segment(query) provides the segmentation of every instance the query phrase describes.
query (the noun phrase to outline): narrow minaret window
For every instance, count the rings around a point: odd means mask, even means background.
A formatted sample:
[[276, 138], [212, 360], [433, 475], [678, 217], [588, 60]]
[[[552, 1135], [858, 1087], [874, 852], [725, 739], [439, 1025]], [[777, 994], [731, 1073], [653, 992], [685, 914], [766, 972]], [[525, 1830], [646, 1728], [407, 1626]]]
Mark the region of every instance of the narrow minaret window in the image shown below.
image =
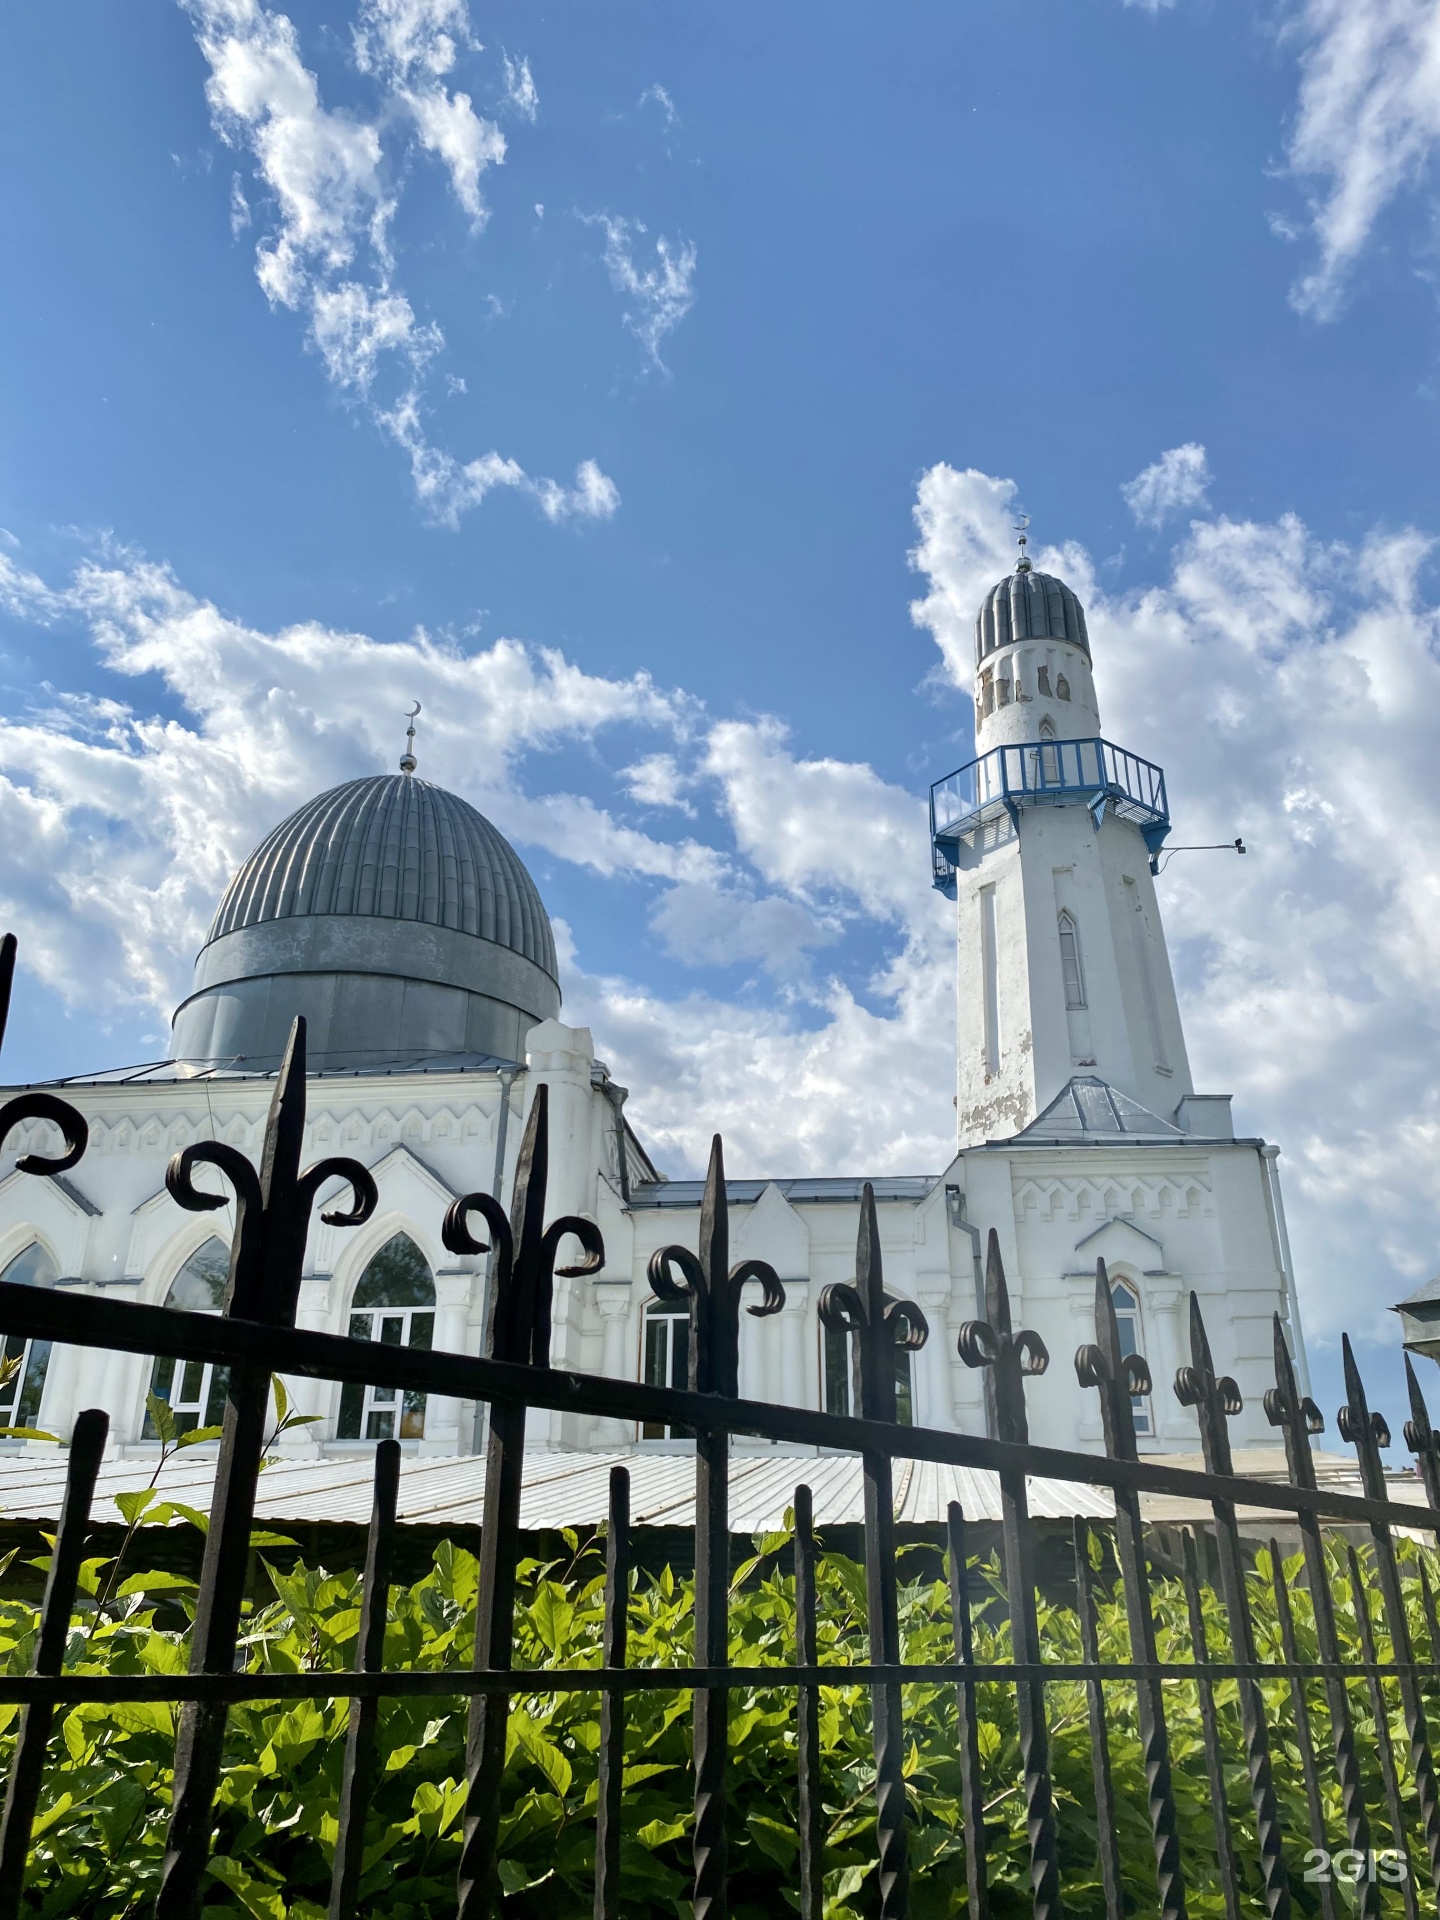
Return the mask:
[[998, 943], [996, 889], [991, 885], [981, 888], [979, 898], [984, 1021], [984, 1067], [987, 1078], [1000, 1072], [1000, 1037], [998, 975]]
[[1087, 1005], [1081, 961], [1078, 928], [1068, 911], [1061, 911], [1058, 923], [1061, 964], [1067, 1010], [1083, 1009]]

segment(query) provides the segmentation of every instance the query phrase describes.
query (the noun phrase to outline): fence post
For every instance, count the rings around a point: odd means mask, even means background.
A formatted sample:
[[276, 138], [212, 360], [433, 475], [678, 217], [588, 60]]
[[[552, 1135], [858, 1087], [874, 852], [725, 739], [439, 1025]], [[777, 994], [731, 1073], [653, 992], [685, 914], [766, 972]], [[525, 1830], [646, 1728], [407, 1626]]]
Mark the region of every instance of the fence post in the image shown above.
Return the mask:
[[[32, 1671], [38, 1675], [59, 1675], [62, 1669], [90, 1517], [94, 1488], [108, 1434], [109, 1415], [92, 1408], [78, 1414], [72, 1434], [64, 1499], [42, 1601]], [[36, 1702], [23, 1708], [0, 1821], [0, 1920], [13, 1920], [20, 1908], [31, 1836], [55, 1709], [49, 1701]]]
[[593, 1920], [620, 1920], [620, 1857], [624, 1756], [625, 1696], [618, 1676], [627, 1664], [630, 1551], [630, 1478], [627, 1469], [617, 1466], [610, 1473], [603, 1635], [604, 1690], [602, 1694], [597, 1787], [595, 1877]]
[[[367, 1811], [374, 1785], [374, 1748], [379, 1709], [379, 1699], [354, 1696], [350, 1702], [328, 1920], [346, 1920], [355, 1908], [363, 1862]], [[382, 1671], [394, 1546], [401, 1449], [394, 1438], [381, 1441], [376, 1447], [372, 1514], [368, 1532], [354, 1670], [367, 1673]]]
[[[544, 1228], [548, 1168], [548, 1086], [537, 1084], [515, 1172], [509, 1218], [493, 1195], [471, 1193], [454, 1202], [446, 1213], [441, 1236], [448, 1251], [470, 1255], [492, 1251], [469, 1231], [468, 1214], [479, 1212], [491, 1232], [495, 1253], [486, 1341], [492, 1359], [540, 1369], [549, 1368], [554, 1276], [574, 1277], [597, 1271], [604, 1261], [603, 1240], [593, 1221], [565, 1215]], [[509, 1399], [490, 1409], [473, 1664], [478, 1672], [509, 1672], [513, 1657], [514, 1609], [526, 1419], [526, 1402]], [[466, 1796], [458, 1877], [458, 1920], [488, 1920], [499, 1900], [498, 1839], [509, 1708], [507, 1693], [472, 1694], [467, 1720]], [[559, 1243], [569, 1235], [579, 1240], [585, 1257], [578, 1263], [556, 1269]]]
[[986, 1855], [985, 1808], [978, 1735], [976, 1683], [964, 1670], [974, 1665], [973, 1626], [969, 1592], [965, 1518], [960, 1502], [949, 1502], [947, 1516], [947, 1537], [954, 1651], [963, 1671], [956, 1687], [957, 1727], [961, 1785], [961, 1800], [966, 1856], [968, 1920], [988, 1920], [989, 1902]]
[[[1348, 1692], [1343, 1674], [1337, 1671], [1342, 1659], [1337, 1631], [1330, 1574], [1320, 1522], [1313, 1513], [1302, 1510], [1295, 1515], [1304, 1555], [1319, 1656], [1330, 1668], [1324, 1681], [1337, 1781], [1349, 1847], [1369, 1859], [1371, 1837]], [[1313, 1401], [1301, 1396], [1280, 1315], [1273, 1316], [1273, 1340], [1276, 1386], [1263, 1397], [1267, 1420], [1283, 1432], [1290, 1480], [1295, 1487], [1314, 1491], [1317, 1483], [1310, 1439], [1324, 1429], [1323, 1417]], [[1359, 1886], [1361, 1920], [1377, 1920], [1381, 1910], [1380, 1884], [1368, 1876]]]
[[[268, 1117], [259, 1173], [239, 1151], [215, 1140], [195, 1143], [170, 1160], [165, 1184], [175, 1202], [189, 1211], [213, 1211], [227, 1204], [225, 1195], [194, 1187], [193, 1170], [200, 1165], [216, 1166], [231, 1185], [236, 1199], [236, 1223], [224, 1303], [225, 1314], [279, 1328], [293, 1327], [311, 1210], [319, 1189], [333, 1177], [348, 1183], [355, 1203], [350, 1211], [328, 1210], [322, 1217], [332, 1225], [359, 1225], [369, 1218], [378, 1200], [373, 1177], [356, 1160], [327, 1158], [302, 1175], [299, 1171], [305, 1120], [306, 1031], [304, 1019], [297, 1016], [281, 1063]], [[220, 1675], [233, 1671], [248, 1568], [256, 1484], [264, 1450], [271, 1377], [268, 1365], [248, 1360], [231, 1369], [191, 1644], [190, 1672]], [[191, 1702], [182, 1707], [177, 1734], [172, 1810], [156, 1908], [156, 1920], [194, 1920], [211, 1842], [214, 1794], [219, 1780], [227, 1712], [224, 1702]]]
[[[1010, 1304], [997, 1233], [992, 1227], [987, 1244], [986, 1283], [987, 1321], [966, 1322], [958, 1331], [959, 1356], [967, 1365], [987, 1367], [993, 1373], [996, 1438], [1020, 1449], [1029, 1444], [1023, 1380], [1044, 1373], [1050, 1360], [1043, 1340], [1032, 1330], [1012, 1331]], [[1015, 1680], [1034, 1920], [1055, 1920], [1061, 1911], [1058, 1852], [1043, 1679], [1030, 1673]], [[1000, 1472], [1003, 1559], [1010, 1606], [1013, 1659], [1018, 1666], [1036, 1667], [1041, 1658], [1032, 1551], [1033, 1533], [1023, 1468], [1003, 1467]]]
[[[1397, 1680], [1409, 1739], [1411, 1767], [1433, 1884], [1440, 1892], [1440, 1803], [1425, 1714], [1416, 1672], [1403, 1591], [1389, 1527], [1377, 1521], [1370, 1530], [1382, 1601], [1398, 1672]], [[1386, 1491], [1379, 1446], [1390, 1443], [1383, 1419], [1368, 1408], [1364, 1387], [1347, 1333], [1341, 1340], [1347, 1400], [1336, 1421], [1344, 1437], [1355, 1446], [1364, 1492], [1371, 1499], [1385, 1501]]]
[[[1261, 1690], [1254, 1677], [1241, 1677], [1237, 1683], [1248, 1772], [1260, 1850], [1266, 1908], [1274, 1920], [1289, 1920], [1290, 1897]], [[1226, 1418], [1243, 1410], [1239, 1389], [1232, 1378], [1217, 1376], [1196, 1293], [1190, 1292], [1191, 1365], [1178, 1371], [1174, 1390], [1183, 1405], [1196, 1407], [1206, 1471], [1227, 1478], [1234, 1476]], [[1213, 1500], [1221, 1589], [1225, 1603], [1234, 1657], [1239, 1665], [1255, 1665], [1257, 1655], [1234, 1502], [1226, 1498]]]
[[[784, 1306], [784, 1289], [770, 1264], [750, 1259], [729, 1267], [728, 1204], [721, 1137], [713, 1137], [699, 1224], [698, 1255], [674, 1244], [655, 1251], [648, 1265], [649, 1282], [658, 1298], [689, 1303], [689, 1389], [733, 1399], [738, 1393], [738, 1321], [743, 1285], [752, 1278], [762, 1286], [762, 1301], [746, 1310], [756, 1318], [778, 1313]], [[722, 1425], [705, 1425], [696, 1434], [696, 1501], [694, 1603], [694, 1657], [697, 1667], [724, 1667], [728, 1662], [729, 1526], [728, 1513], [729, 1430]], [[723, 1920], [728, 1910], [726, 1820], [726, 1763], [728, 1743], [728, 1689], [706, 1686], [695, 1691], [693, 1730], [694, 1774], [694, 1920]]]
[[[867, 1181], [862, 1190], [854, 1285], [831, 1285], [822, 1290], [818, 1313], [823, 1324], [850, 1335], [855, 1412], [860, 1418], [894, 1424], [896, 1417], [896, 1353], [923, 1347], [929, 1328], [922, 1311], [913, 1302], [889, 1299], [884, 1293], [881, 1251], [873, 1188]], [[872, 1685], [872, 1722], [876, 1772], [880, 1920], [904, 1920], [909, 1902], [907, 1799], [903, 1773], [904, 1751], [903, 1698], [898, 1679]], [[889, 1454], [868, 1448], [862, 1454], [868, 1637], [871, 1664], [887, 1667], [900, 1665], [892, 1467]]]
[[[819, 1737], [819, 1688], [803, 1683], [797, 1690], [797, 1782], [799, 1857], [799, 1920], [823, 1920], [823, 1816]], [[799, 1666], [814, 1666], [818, 1663], [816, 1557], [811, 1488], [800, 1484], [794, 1494], [794, 1551], [795, 1557], [796, 1661]]]
[[[1163, 1685], [1155, 1669], [1158, 1658], [1140, 1499], [1135, 1490], [1118, 1488], [1114, 1490], [1116, 1545], [1133, 1662], [1136, 1666], [1137, 1711], [1162, 1920], [1184, 1920], [1186, 1905], [1164, 1704]], [[1131, 1395], [1151, 1392], [1150, 1370], [1142, 1355], [1123, 1353], [1106, 1263], [1097, 1261], [1095, 1303], [1096, 1345], [1081, 1347], [1074, 1362], [1080, 1385], [1099, 1388], [1106, 1453], [1111, 1459], [1135, 1461], [1138, 1457]]]

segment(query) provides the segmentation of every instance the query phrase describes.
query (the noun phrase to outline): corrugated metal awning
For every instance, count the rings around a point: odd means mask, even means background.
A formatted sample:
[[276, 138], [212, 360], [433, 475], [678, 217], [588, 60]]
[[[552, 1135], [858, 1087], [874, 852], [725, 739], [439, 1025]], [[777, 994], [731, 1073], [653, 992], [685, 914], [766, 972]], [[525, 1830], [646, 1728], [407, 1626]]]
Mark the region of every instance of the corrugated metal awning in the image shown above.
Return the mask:
[[[526, 1457], [520, 1525], [534, 1531], [597, 1525], [607, 1515], [609, 1470], [623, 1464], [630, 1470], [632, 1522], [636, 1527], [694, 1527], [694, 1456], [687, 1451], [534, 1451]], [[780, 1529], [798, 1483], [811, 1486], [818, 1526], [863, 1523], [862, 1463], [850, 1456], [738, 1452], [731, 1458], [730, 1524], [737, 1535]], [[278, 1461], [261, 1473], [255, 1517], [260, 1525], [364, 1525], [369, 1521], [373, 1467], [370, 1456], [360, 1453]], [[472, 1527], [483, 1521], [483, 1456], [409, 1457], [402, 1464], [398, 1509], [400, 1521], [416, 1525]], [[1000, 1519], [999, 1479], [992, 1473], [935, 1463], [895, 1462], [895, 1515], [902, 1525], [942, 1526], [950, 1501], [958, 1501], [970, 1520]], [[59, 1450], [45, 1457], [32, 1454], [0, 1460], [0, 1520], [54, 1521], [64, 1491], [65, 1457]], [[1037, 1477], [1028, 1481], [1031, 1512], [1038, 1519], [1109, 1518], [1114, 1504], [1104, 1489]], [[214, 1457], [182, 1453], [166, 1464], [159, 1484], [162, 1496], [207, 1510], [213, 1486]], [[98, 1522], [119, 1521], [114, 1495], [146, 1486], [155, 1468], [153, 1458], [113, 1459], [100, 1469], [93, 1511]]]

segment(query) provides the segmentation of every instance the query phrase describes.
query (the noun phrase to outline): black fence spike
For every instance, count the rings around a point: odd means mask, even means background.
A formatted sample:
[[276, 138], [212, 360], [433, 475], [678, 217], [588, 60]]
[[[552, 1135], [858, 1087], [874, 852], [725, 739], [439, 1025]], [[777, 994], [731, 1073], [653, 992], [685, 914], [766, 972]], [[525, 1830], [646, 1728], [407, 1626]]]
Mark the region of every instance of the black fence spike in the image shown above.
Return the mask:
[[[355, 1697], [351, 1700], [339, 1802], [338, 1828], [327, 1920], [350, 1920], [356, 1912], [365, 1849], [366, 1819], [375, 1782], [375, 1749], [380, 1701], [376, 1698]], [[401, 1450], [398, 1439], [383, 1439], [376, 1447], [371, 1518], [367, 1535], [360, 1616], [354, 1665], [357, 1672], [382, 1672], [394, 1553]]]
[[614, 1466], [610, 1472], [604, 1596], [603, 1659], [606, 1680], [602, 1694], [597, 1779], [595, 1876], [593, 1920], [620, 1920], [625, 1711], [624, 1686], [617, 1677], [625, 1670], [628, 1648], [629, 1580], [631, 1561], [630, 1520], [630, 1475], [624, 1467]]
[[[1116, 1490], [1115, 1539], [1132, 1659], [1137, 1665], [1137, 1714], [1162, 1920], [1184, 1920], [1186, 1901], [1162, 1682], [1154, 1674], [1157, 1650], [1141, 1504], [1138, 1492]], [[1149, 1367], [1141, 1355], [1124, 1353], [1105, 1261], [1097, 1259], [1095, 1301], [1096, 1343], [1077, 1352], [1076, 1371], [1081, 1384], [1099, 1388], [1106, 1452], [1111, 1459], [1135, 1461], [1138, 1456], [1132, 1396], [1151, 1391]]]
[[[823, 1783], [821, 1777], [818, 1687], [801, 1685], [797, 1690], [797, 1801], [799, 1856], [799, 1920], [823, 1920], [824, 1834]], [[800, 1667], [818, 1664], [817, 1622], [818, 1618], [817, 1555], [811, 1488], [801, 1483], [794, 1493], [794, 1553], [795, 1557], [796, 1661]]]
[[[71, 1439], [65, 1494], [41, 1604], [32, 1671], [38, 1675], [57, 1675], [61, 1672], [76, 1599], [95, 1485], [108, 1436], [109, 1415], [91, 1408], [78, 1414]], [[54, 1711], [53, 1704], [41, 1701], [23, 1708], [0, 1818], [0, 1920], [13, 1920], [20, 1913], [33, 1822], [37, 1811]]]

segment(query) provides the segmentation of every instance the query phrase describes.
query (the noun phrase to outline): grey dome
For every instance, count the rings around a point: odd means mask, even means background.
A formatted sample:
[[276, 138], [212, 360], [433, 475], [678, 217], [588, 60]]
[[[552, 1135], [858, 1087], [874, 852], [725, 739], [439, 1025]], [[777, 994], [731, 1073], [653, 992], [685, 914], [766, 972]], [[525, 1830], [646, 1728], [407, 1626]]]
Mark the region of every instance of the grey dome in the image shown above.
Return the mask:
[[556, 955], [550, 921], [531, 876], [509, 843], [476, 809], [446, 790], [405, 774], [358, 779], [316, 797], [275, 828], [242, 866], [224, 895], [196, 964], [194, 991], [175, 1016], [172, 1052], [178, 1057], [235, 1060], [260, 1067], [277, 1058], [296, 1012], [307, 1017], [310, 1058], [317, 1068], [360, 1068], [424, 1054], [481, 1053], [520, 1059], [527, 1029], [560, 1010]]
[[1070, 587], [1056, 577], [1034, 571], [1023, 561], [1016, 571], [999, 582], [988, 592], [976, 617], [976, 662], [1013, 641], [1053, 639], [1070, 642], [1089, 656], [1088, 634], [1082, 605]]

